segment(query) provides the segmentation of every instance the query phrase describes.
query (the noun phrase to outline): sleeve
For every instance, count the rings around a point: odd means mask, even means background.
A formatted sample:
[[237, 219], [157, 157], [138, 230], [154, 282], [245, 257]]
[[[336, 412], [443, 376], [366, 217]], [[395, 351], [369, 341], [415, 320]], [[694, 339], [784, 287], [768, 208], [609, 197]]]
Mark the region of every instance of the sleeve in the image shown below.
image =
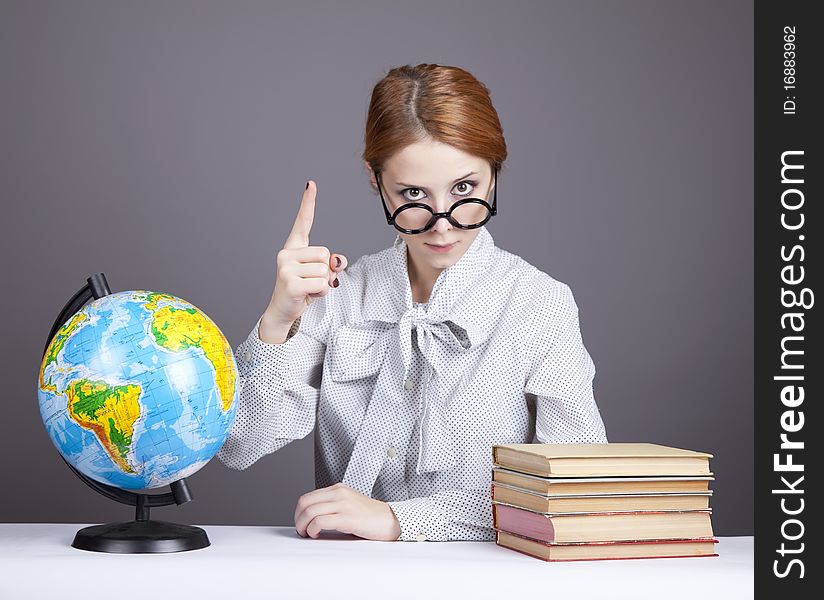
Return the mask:
[[275, 452], [294, 440], [303, 438], [314, 429], [321, 382], [322, 368], [326, 346], [316, 324], [325, 322], [325, 296], [310, 304], [299, 319], [293, 324], [286, 341], [280, 344], [262, 342], [258, 334], [260, 318], [245, 341], [234, 351], [239, 373], [240, 396], [235, 420], [225, 442], [216, 455], [223, 464], [232, 469], [245, 470], [264, 455]]
[[605, 428], [593, 394], [593, 381], [596, 370], [590, 355], [583, 344], [580, 328], [578, 308], [568, 287], [564, 284], [567, 300], [544, 305], [544, 309], [552, 313], [549, 323], [539, 334], [535, 343], [537, 350], [525, 383], [525, 393], [534, 395], [536, 399], [536, 412], [535, 443], [607, 443]]
[[492, 525], [491, 492], [489, 488], [482, 490], [453, 490], [437, 493], [430, 496], [387, 502], [397, 518], [401, 529], [400, 541], [494, 541], [495, 533]]

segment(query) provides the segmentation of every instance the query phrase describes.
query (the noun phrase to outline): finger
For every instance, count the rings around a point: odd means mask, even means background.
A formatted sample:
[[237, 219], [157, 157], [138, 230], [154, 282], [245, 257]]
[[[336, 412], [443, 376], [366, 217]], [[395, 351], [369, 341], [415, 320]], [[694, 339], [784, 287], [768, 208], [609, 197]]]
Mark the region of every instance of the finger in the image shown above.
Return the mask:
[[307, 527], [307, 535], [313, 538], [317, 538], [322, 530], [336, 530], [342, 533], [352, 533], [351, 521], [348, 515], [340, 513], [321, 515], [312, 520]]
[[320, 278], [298, 279], [290, 290], [287, 292], [292, 298], [297, 299], [301, 297], [307, 297], [318, 298], [326, 295], [331, 288], [328, 279], [324, 278]]
[[297, 263], [290, 272], [291, 272], [302, 278], [328, 278], [329, 270], [325, 263], [315, 262], [311, 262], [309, 263]]
[[328, 248], [324, 246], [307, 246], [294, 249], [290, 252], [289, 257], [296, 262], [308, 263], [309, 262], [318, 262], [324, 264], [329, 264], [331, 259], [331, 254]]
[[296, 287], [296, 288], [300, 290], [299, 294], [303, 296], [315, 294], [325, 295], [329, 291], [330, 287], [329, 281], [325, 277], [321, 278], [314, 277], [316, 278], [300, 279]]
[[347, 267], [348, 263], [346, 258], [343, 254], [333, 253], [330, 258], [329, 264], [332, 269], [336, 272], [343, 270]]
[[341, 498], [340, 492], [341, 486], [340, 482], [330, 486], [316, 489], [302, 495], [298, 500], [294, 513], [294, 518], [296, 521], [300, 512], [310, 505], [319, 502], [333, 501]]
[[294, 299], [313, 293], [318, 293], [328, 291], [329, 286], [329, 282], [326, 275], [319, 277], [290, 277], [284, 286], [284, 292], [290, 297]]
[[294, 248], [309, 246], [309, 234], [313, 223], [315, 206], [316, 192], [316, 187], [310, 179], [303, 194], [301, 204], [289, 235], [283, 247], [286, 248]]
[[330, 269], [329, 278], [329, 283], [330, 287], [338, 287], [340, 283], [339, 281], [338, 274], [346, 267], [347, 263], [345, 256], [334, 252], [330, 257], [329, 262]]
[[299, 514], [295, 520], [295, 528], [301, 536], [306, 536], [306, 528], [311, 521], [320, 515], [331, 514], [338, 513], [341, 509], [341, 504], [337, 501], [331, 501], [327, 502], [319, 502], [308, 506]]
[[331, 486], [322, 488], [305, 493], [299, 498], [294, 511], [294, 519], [296, 522], [301, 512], [303, 512], [307, 507], [316, 503], [334, 501], [339, 499], [337, 490]]

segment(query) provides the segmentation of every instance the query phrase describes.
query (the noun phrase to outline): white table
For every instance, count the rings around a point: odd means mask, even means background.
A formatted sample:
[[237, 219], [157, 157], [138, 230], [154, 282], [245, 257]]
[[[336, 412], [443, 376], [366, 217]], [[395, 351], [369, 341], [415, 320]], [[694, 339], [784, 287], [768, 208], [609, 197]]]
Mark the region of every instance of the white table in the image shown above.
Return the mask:
[[718, 557], [645, 559], [549, 563], [485, 542], [378, 542], [326, 531], [323, 539], [300, 538], [293, 527], [203, 526], [211, 540], [211, 547], [182, 553], [122, 555], [81, 551], [70, 546], [76, 531], [89, 524], [36, 524], [0, 524], [0, 600], [34, 599], [147, 598], [185, 594], [186, 599], [323, 598], [468, 598], [501, 598], [508, 586], [514, 586], [516, 598], [562, 598], [570, 600], [589, 598], [670, 598], [723, 598], [727, 600], [753, 597], [753, 537], [719, 537]]

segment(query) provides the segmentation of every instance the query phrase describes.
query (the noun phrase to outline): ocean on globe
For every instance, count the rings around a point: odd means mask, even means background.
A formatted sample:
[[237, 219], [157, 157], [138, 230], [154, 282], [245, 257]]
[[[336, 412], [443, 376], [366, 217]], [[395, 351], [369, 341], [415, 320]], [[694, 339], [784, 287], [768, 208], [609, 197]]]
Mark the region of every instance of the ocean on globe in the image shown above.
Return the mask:
[[238, 372], [231, 346], [215, 323], [194, 305], [169, 294], [138, 290], [118, 292], [89, 302], [63, 325], [51, 341], [40, 367], [38, 389], [40, 413], [51, 441], [66, 460], [81, 473], [99, 482], [127, 490], [159, 488], [194, 473], [204, 466], [222, 446], [234, 422], [239, 397]]

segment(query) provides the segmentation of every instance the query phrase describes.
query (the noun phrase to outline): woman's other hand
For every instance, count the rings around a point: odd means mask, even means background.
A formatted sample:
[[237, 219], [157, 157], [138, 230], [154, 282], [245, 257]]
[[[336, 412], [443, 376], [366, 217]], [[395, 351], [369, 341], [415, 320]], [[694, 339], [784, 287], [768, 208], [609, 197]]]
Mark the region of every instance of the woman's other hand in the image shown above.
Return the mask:
[[314, 490], [299, 497], [295, 511], [295, 526], [299, 536], [317, 538], [322, 530], [334, 530], [355, 535], [367, 539], [383, 541], [395, 541], [401, 536], [400, 524], [390, 506], [386, 503], [364, 495], [342, 483], [337, 483], [331, 486]]

